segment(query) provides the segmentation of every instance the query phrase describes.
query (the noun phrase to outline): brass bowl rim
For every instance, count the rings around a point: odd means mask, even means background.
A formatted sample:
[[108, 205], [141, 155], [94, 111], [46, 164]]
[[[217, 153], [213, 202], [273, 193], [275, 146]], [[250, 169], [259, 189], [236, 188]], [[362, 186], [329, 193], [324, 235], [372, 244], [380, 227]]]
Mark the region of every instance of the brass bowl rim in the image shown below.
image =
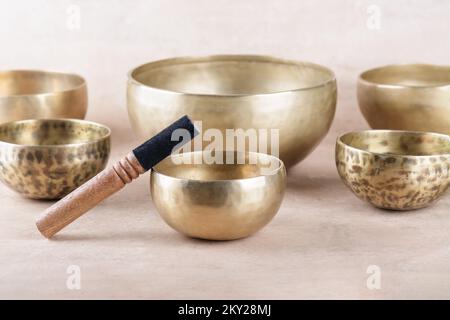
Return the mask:
[[6, 145], [15, 147], [26, 148], [55, 148], [76, 147], [90, 144], [94, 144], [110, 138], [111, 134], [111, 129], [105, 125], [95, 122], [81, 119], [51, 118], [44, 119], [30, 119], [11, 121], [4, 123], [0, 123], [0, 128], [4, 126], [23, 123], [28, 122], [68, 122], [82, 124], [88, 124], [103, 128], [107, 130], [106, 134], [99, 138], [91, 140], [85, 142], [62, 144], [52, 144], [48, 145], [42, 144], [43, 145], [37, 144], [33, 145], [25, 144], [20, 144], [7, 142], [0, 139], [0, 145]]
[[374, 152], [366, 150], [351, 146], [343, 142], [342, 139], [344, 136], [352, 134], [358, 134], [371, 132], [390, 133], [397, 133], [410, 134], [439, 136], [445, 138], [449, 139], [449, 146], [450, 144], [450, 136], [445, 134], [433, 132], [418, 131], [400, 130], [375, 129], [374, 129], [369, 130], [352, 131], [344, 133], [338, 136], [336, 143], [344, 147], [355, 151], [377, 156], [384, 157], [414, 158], [426, 158], [433, 157], [450, 156], [450, 152], [446, 153], [427, 155], [405, 155], [393, 153], [386, 154], [384, 153]]
[[358, 82], [368, 85], [374, 86], [382, 88], [401, 88], [416, 89], [439, 88], [443, 88], [450, 87], [450, 80], [448, 83], [423, 85], [417, 85], [395, 84], [391, 84], [379, 82], [371, 81], [365, 78], [369, 73], [380, 70], [385, 69], [400, 67], [420, 67], [431, 68], [429, 67], [445, 70], [447, 69], [450, 74], [450, 65], [440, 65], [428, 63], [406, 63], [404, 64], [390, 64], [373, 68], [366, 70], [359, 74], [358, 78]]
[[[185, 56], [175, 57], [157, 60], [142, 64], [134, 68], [128, 72], [128, 82], [145, 88], [167, 93], [181, 95], [203, 97], [231, 98], [263, 96], [290, 93], [302, 91], [312, 90], [317, 88], [324, 87], [331, 83], [335, 83], [336, 79], [334, 72], [329, 68], [322, 65], [310, 62], [279, 58], [268, 55], [227, 54], [222, 54], [218, 55], [194, 56]], [[135, 72], [144, 67], [157, 67], [168, 66], [178, 64], [182, 64], [202, 62], [213, 62], [215, 61], [251, 61], [272, 62], [282, 64], [288, 64], [300, 66], [308, 66], [328, 73], [329, 78], [318, 85], [303, 87], [295, 89], [251, 94], [247, 93], [229, 94], [192, 93], [166, 89], [152, 86], [143, 83], [135, 79]]]
[[70, 86], [69, 88], [63, 90], [35, 93], [20, 94], [16, 94], [0, 95], [0, 99], [4, 99], [22, 97], [41, 96], [45, 96], [65, 93], [78, 90], [83, 87], [87, 87], [85, 78], [78, 74], [74, 73], [68, 73], [64, 72], [52, 71], [33, 69], [14, 69], [10, 70], [0, 70], [0, 74], [11, 73], [31, 73], [49, 75], [62, 75], [71, 77], [80, 80], [80, 84], [74, 86]]
[[[277, 161], [278, 161], [278, 166], [269, 173], [267, 174], [260, 174], [256, 176], [233, 179], [215, 179], [207, 180], [186, 178], [182, 178], [174, 176], [169, 175], [158, 170], [157, 165], [151, 169], [151, 174], [154, 174], [162, 176], [166, 178], [175, 180], [180, 181], [194, 181], [197, 183], [225, 183], [243, 181], [248, 181], [252, 179], [259, 179], [267, 177], [278, 175], [280, 170], [285, 170], [285, 166], [282, 160], [277, 157], [273, 156], [273, 155], [255, 152], [250, 152], [236, 152], [239, 153], [251, 154], [262, 155], [267, 156]], [[186, 154], [192, 154], [205, 153], [205, 151], [194, 151], [190, 152], [183, 153]], [[171, 155], [178, 157], [182, 155], [182, 154]], [[227, 152], [233, 152], [232, 150]], [[222, 165], [227, 165], [226, 163]]]

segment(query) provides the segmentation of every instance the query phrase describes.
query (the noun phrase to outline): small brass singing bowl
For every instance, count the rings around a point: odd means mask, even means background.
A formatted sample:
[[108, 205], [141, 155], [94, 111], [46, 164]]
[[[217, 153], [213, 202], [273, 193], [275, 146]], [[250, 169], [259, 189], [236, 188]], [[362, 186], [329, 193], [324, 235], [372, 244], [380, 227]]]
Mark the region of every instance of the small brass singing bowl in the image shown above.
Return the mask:
[[385, 129], [432, 132], [450, 134], [450, 66], [442, 66], [422, 64], [412, 64], [410, 65], [392, 65], [369, 70], [361, 74], [358, 80], [357, 96], [361, 112], [371, 127], [375, 129]]
[[0, 124], [0, 179], [5, 185], [26, 197], [36, 199], [57, 199], [66, 195], [102, 170], [107, 162], [110, 150], [110, 129], [105, 126], [90, 121], [67, 119], [43, 119], [39, 120], [23, 120]]
[[53, 72], [25, 70], [0, 71], [0, 123], [28, 119], [55, 118], [67, 118], [84, 119], [87, 109], [87, 89], [85, 80], [78, 75]]
[[266, 139], [270, 151], [274, 145], [279, 151], [280, 158], [288, 168], [299, 162], [312, 152], [329, 130], [335, 113], [337, 91], [335, 77], [332, 71], [320, 65], [265, 56], [245, 55], [215, 55], [217, 56], [176, 58], [152, 62], [136, 68], [129, 73], [127, 100], [128, 112], [132, 128], [142, 138], [153, 136], [177, 119], [186, 114], [195, 120], [202, 121], [202, 130], [219, 129], [225, 137], [227, 129], [269, 129], [279, 130], [279, 143], [271, 138]]
[[[273, 156], [259, 153], [244, 153], [242, 164], [195, 164], [190, 160], [180, 164], [181, 155], [174, 155], [165, 159], [154, 168], [151, 174], [151, 193], [155, 207], [167, 224], [181, 233], [191, 237], [212, 240], [231, 240], [246, 237], [256, 232], [268, 224], [278, 211], [284, 195], [286, 181], [286, 171], [282, 161]], [[191, 160], [192, 156], [205, 155], [201, 152], [192, 152], [182, 155]], [[250, 155], [255, 156], [254, 161], [249, 160]], [[237, 152], [232, 152], [228, 155], [237, 156]]]
[[448, 188], [450, 181], [449, 171], [450, 163], [450, 136], [444, 134], [406, 131], [376, 130], [346, 133], [338, 138], [336, 144], [336, 162], [338, 173], [346, 185], [360, 198], [367, 201], [376, 207], [395, 210], [409, 210], [423, 208], [437, 200]]

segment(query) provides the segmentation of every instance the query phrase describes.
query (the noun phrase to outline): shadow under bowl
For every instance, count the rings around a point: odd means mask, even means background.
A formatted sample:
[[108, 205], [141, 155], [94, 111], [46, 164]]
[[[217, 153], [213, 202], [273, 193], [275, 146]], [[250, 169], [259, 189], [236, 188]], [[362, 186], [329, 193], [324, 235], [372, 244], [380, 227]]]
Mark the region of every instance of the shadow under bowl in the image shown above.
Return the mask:
[[0, 180], [7, 186], [28, 198], [39, 199], [57, 199], [66, 195], [102, 170], [107, 163], [110, 151], [110, 129], [105, 126], [90, 121], [67, 119], [42, 119], [40, 120], [26, 120], [10, 122], [0, 125]]
[[[311, 152], [327, 133], [334, 117], [336, 102], [336, 81], [332, 71], [319, 65], [264, 56], [246, 55], [219, 55], [217, 56], [176, 58], [153, 62], [137, 67], [129, 73], [127, 100], [129, 118], [134, 131], [143, 139], [154, 135], [177, 119], [186, 114], [193, 120], [201, 121], [203, 133], [210, 129], [218, 129], [225, 138], [225, 129], [278, 129], [279, 144], [267, 133], [268, 150], [279, 147], [279, 156], [286, 166], [290, 167], [302, 160]], [[207, 145], [210, 141], [203, 141], [203, 146]], [[270, 154], [276, 154], [273, 149]]]
[[166, 223], [176, 230], [190, 237], [213, 240], [231, 240], [249, 236], [264, 227], [276, 214], [281, 204], [284, 194], [286, 182], [286, 171], [282, 161], [270, 155], [255, 153], [237, 153], [232, 151], [220, 154], [225, 157], [236, 157], [240, 154], [243, 158], [242, 164], [205, 164], [206, 152], [196, 152], [174, 155], [165, 159], [152, 170], [151, 177], [151, 193], [155, 207]]
[[432, 132], [450, 134], [450, 66], [441, 66], [425, 64], [411, 64], [409, 65], [392, 65], [369, 70], [362, 73], [358, 79], [357, 94], [360, 110], [371, 127], [375, 129], [385, 129]]
[[26, 119], [59, 118], [69, 118], [84, 119], [87, 109], [87, 89], [85, 80], [81, 77], [74, 74], [29, 70], [0, 71], [0, 123]]
[[366, 130], [368, 131], [352, 132], [344, 134], [337, 139], [336, 146], [336, 164], [339, 175], [346, 185], [360, 198], [380, 208], [396, 210], [409, 210], [423, 208], [437, 200], [448, 188], [450, 181], [450, 136], [436, 133], [384, 130]]

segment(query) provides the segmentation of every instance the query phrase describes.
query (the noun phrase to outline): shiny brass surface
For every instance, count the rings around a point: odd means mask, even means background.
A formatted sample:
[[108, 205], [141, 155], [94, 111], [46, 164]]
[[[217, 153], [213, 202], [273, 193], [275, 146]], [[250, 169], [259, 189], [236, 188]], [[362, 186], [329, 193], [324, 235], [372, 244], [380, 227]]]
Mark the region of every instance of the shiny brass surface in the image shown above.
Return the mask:
[[84, 119], [87, 109], [87, 90], [85, 80], [81, 77], [77, 75], [52, 72], [25, 70], [16, 70], [12, 71], [0, 71], [0, 123], [26, 119], [53, 118], [73, 118]]
[[[273, 218], [280, 206], [284, 193], [286, 181], [286, 172], [283, 163], [278, 159], [272, 156], [264, 154], [256, 154], [258, 162], [254, 164], [248, 164], [248, 152], [245, 164], [175, 164], [170, 157], [164, 160], [151, 171], [151, 193], [154, 204], [163, 219], [174, 229], [190, 237], [214, 240], [230, 240], [249, 236], [263, 227]], [[272, 165], [271, 170], [262, 170], [270, 164]], [[171, 157], [180, 157], [180, 155], [175, 155]]]
[[358, 100], [360, 108], [365, 118], [371, 127], [375, 129], [387, 129], [421, 131], [436, 132], [450, 134], [450, 66], [443, 66], [420, 64], [412, 64], [410, 65], [392, 65], [369, 70], [361, 74], [358, 80]]
[[327, 133], [334, 117], [336, 101], [336, 84], [333, 72], [326, 68], [315, 64], [292, 61], [263, 56], [241, 55], [224, 55], [192, 58], [179, 58], [157, 61], [140, 66], [130, 72], [128, 84], [128, 112], [132, 127], [144, 139], [154, 135], [175, 120], [185, 114], [189, 115], [193, 120], [202, 121], [203, 129], [216, 128], [221, 130], [237, 128], [272, 129], [279, 129], [280, 151], [279, 155], [287, 167], [291, 167], [308, 155]]
[[110, 150], [110, 130], [105, 126], [92, 122], [82, 120], [58, 119], [26, 120], [5, 123], [0, 125], [0, 180], [9, 187], [27, 197], [37, 199], [58, 199], [69, 193], [102, 170], [107, 162]]
[[376, 130], [346, 133], [338, 138], [336, 144], [336, 163], [339, 174], [347, 186], [360, 198], [369, 202], [377, 207], [396, 210], [406, 210], [422, 208], [437, 200], [449, 186], [450, 180], [449, 174], [450, 162], [450, 137], [444, 134], [406, 131]]

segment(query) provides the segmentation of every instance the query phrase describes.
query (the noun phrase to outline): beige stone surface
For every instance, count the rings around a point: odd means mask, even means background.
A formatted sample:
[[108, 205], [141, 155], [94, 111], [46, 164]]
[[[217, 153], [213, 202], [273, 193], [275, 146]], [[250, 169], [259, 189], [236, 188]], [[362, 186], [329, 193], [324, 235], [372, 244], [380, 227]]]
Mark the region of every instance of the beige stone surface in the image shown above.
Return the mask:
[[[37, 68], [78, 72], [87, 78], [90, 97], [88, 119], [109, 125], [113, 130], [112, 160], [117, 159], [139, 143], [129, 128], [125, 105], [125, 74], [134, 66], [153, 59], [182, 55], [221, 53], [260, 53], [323, 63], [336, 71], [339, 90], [338, 110], [332, 129], [322, 144], [303, 162], [290, 171], [286, 196], [278, 215], [265, 229], [249, 238], [230, 242], [212, 242], [190, 239], [176, 233], [160, 219], [150, 200], [148, 174], [106, 201], [49, 241], [41, 237], [34, 224], [34, 218], [52, 202], [26, 200], [0, 184], [0, 298], [191, 298], [273, 298], [277, 299], [326, 298], [450, 298], [450, 199], [448, 195], [429, 209], [401, 213], [378, 210], [356, 198], [340, 181], [334, 166], [334, 141], [338, 133], [367, 127], [356, 105], [355, 80], [358, 73], [369, 67], [390, 63], [411, 62], [449, 63], [448, 22], [450, 3], [443, 1], [287, 1], [172, 0], [138, 1], [71, 1], [37, 1], [0, 1], [0, 64], [2, 69]], [[369, 290], [366, 285], [367, 267], [375, 264], [381, 269], [381, 290]], [[81, 290], [69, 290], [66, 285], [67, 267], [77, 265], [81, 270]], [[81, 9], [81, 28], [73, 30], [67, 27], [68, 8], [73, 3]], [[380, 30], [367, 28], [368, 7], [375, 4], [380, 10]]]

